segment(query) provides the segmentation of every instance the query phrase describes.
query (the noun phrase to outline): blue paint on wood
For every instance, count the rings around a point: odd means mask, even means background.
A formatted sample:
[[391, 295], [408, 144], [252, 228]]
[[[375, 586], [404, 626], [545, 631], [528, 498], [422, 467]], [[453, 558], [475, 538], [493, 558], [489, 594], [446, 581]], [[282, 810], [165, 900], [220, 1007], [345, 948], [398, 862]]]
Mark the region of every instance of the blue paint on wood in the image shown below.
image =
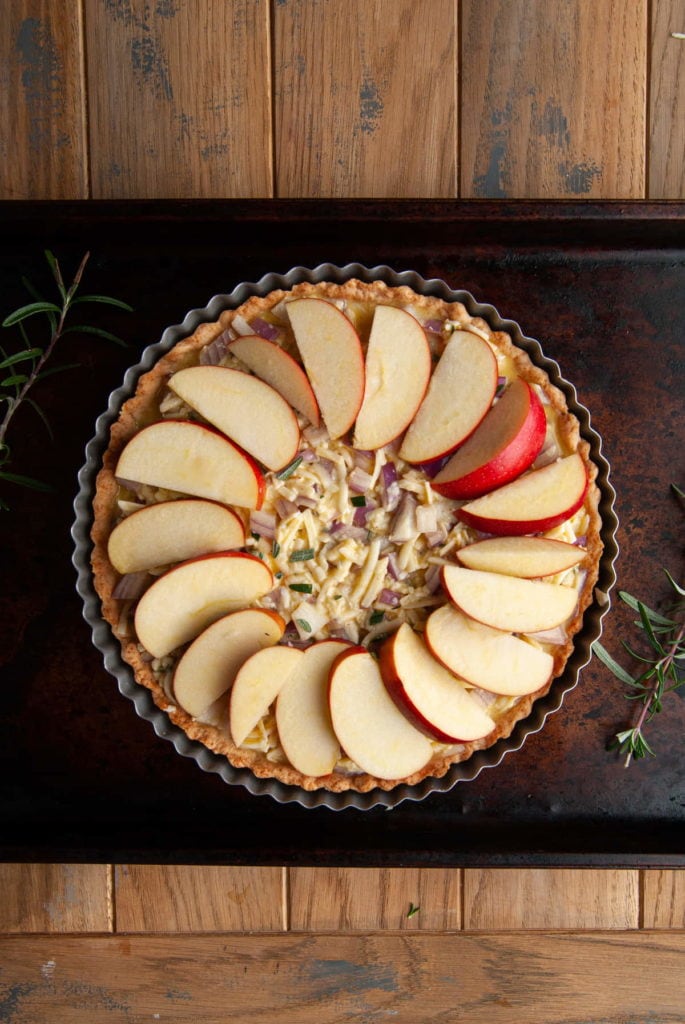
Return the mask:
[[488, 164], [484, 174], [477, 176], [474, 181], [474, 192], [477, 197], [486, 198], [507, 198], [507, 192], [505, 186], [505, 175], [506, 145], [500, 141], [492, 145], [489, 156]]
[[559, 165], [559, 171], [564, 186], [567, 192], [573, 195], [583, 195], [591, 192], [595, 179], [602, 177], [602, 168], [588, 162], [579, 163], [571, 165], [566, 162]]
[[[55, 122], [64, 115], [64, 99], [63, 66], [57, 45], [49, 29], [38, 18], [28, 18], [21, 21], [15, 44], [15, 51], [22, 67], [21, 82], [29, 121], [28, 140], [30, 150], [35, 152], [41, 149], [44, 144], [52, 142]], [[59, 149], [71, 143], [71, 139], [62, 132], [57, 140]]]
[[357, 995], [372, 990], [381, 990], [391, 992], [398, 992], [398, 979], [396, 971], [388, 965], [361, 964], [346, 960], [313, 960], [307, 964], [306, 970], [310, 982], [315, 986], [319, 995], [334, 996], [341, 992], [351, 995]]
[[365, 76], [361, 85], [359, 95], [360, 104], [359, 119], [361, 131], [366, 134], [373, 134], [377, 129], [382, 118], [384, 105], [377, 85], [371, 77]]

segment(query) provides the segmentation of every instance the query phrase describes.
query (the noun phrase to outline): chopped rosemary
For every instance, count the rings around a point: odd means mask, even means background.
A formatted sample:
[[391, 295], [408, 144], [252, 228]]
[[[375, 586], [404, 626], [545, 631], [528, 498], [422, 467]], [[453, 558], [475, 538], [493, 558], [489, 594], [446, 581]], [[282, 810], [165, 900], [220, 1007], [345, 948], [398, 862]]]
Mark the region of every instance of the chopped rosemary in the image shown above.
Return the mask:
[[289, 585], [289, 589], [296, 592], [310, 594], [313, 592], [313, 588], [312, 584], [302, 583], [294, 583]]
[[369, 622], [370, 625], [374, 625], [380, 623], [384, 618], [384, 611], [380, 610], [376, 610], [370, 615]]
[[277, 558], [280, 552], [280, 544], [277, 542], [275, 540], [272, 546], [272, 557]]
[[358, 496], [354, 496], [350, 499], [353, 506], [358, 507], [366, 507], [366, 498], [362, 495]]
[[293, 474], [302, 462], [302, 457], [298, 456], [282, 470], [276, 474], [276, 479], [281, 480], [285, 480]]
[[305, 632], [312, 632], [312, 627], [306, 620], [302, 619], [296, 619], [295, 621], [298, 626]]
[[292, 552], [289, 557], [289, 562], [298, 562], [310, 560], [314, 558], [315, 552], [313, 548], [306, 548], [298, 550]]
[[419, 905], [415, 906], [410, 900], [409, 909], [406, 916], [408, 918], [414, 917], [414, 915], [418, 913], [420, 909]]

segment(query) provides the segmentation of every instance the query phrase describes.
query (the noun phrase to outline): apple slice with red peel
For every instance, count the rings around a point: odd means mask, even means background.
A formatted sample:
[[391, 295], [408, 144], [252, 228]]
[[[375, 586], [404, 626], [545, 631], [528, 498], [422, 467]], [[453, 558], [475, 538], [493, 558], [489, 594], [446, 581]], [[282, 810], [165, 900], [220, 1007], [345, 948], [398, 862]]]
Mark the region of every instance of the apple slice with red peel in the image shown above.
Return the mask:
[[428, 764], [433, 752], [431, 743], [423, 733], [414, 727], [397, 707], [385, 687], [377, 661], [364, 647], [355, 646], [339, 655], [333, 664], [329, 678], [329, 703], [333, 728], [346, 755], [365, 772], [380, 779], [401, 779], [412, 775]]
[[406, 433], [399, 453], [402, 458], [411, 463], [427, 463], [444, 457], [466, 441], [490, 409], [496, 390], [498, 373], [495, 355], [487, 342], [472, 333], [463, 331], [454, 333], [448, 342], [432, 375], [426, 395]]
[[250, 608], [237, 611], [222, 617], [206, 628], [187, 648], [178, 662], [174, 673], [173, 690], [175, 699], [188, 714], [200, 720], [209, 707], [230, 689], [239, 670], [245, 661], [260, 649], [277, 644], [285, 632], [285, 622], [275, 611], [259, 608]]
[[477, 687], [500, 695], [519, 696], [537, 692], [550, 681], [555, 661], [550, 654], [509, 633], [498, 630], [469, 618], [450, 605], [445, 605], [432, 612], [426, 623], [425, 639], [430, 652], [452, 672]]
[[314, 643], [304, 651], [304, 656], [297, 668], [280, 691], [276, 703], [276, 722], [281, 745], [290, 763], [305, 776], [318, 777], [331, 773], [340, 756], [340, 745], [332, 727], [328, 697], [328, 679], [331, 667], [337, 656], [350, 646], [349, 642], [341, 639], [331, 639]]
[[233, 510], [217, 503], [198, 499], [180, 499], [146, 506], [131, 513], [116, 526], [110, 535], [108, 543], [108, 557], [113, 566], [122, 574], [131, 573], [186, 560], [208, 553], [223, 551], [241, 547], [245, 544], [245, 530], [242, 520]]
[[301, 298], [288, 302], [286, 306], [297, 345], [310, 382], [317, 399], [322, 418], [332, 440], [341, 436], [352, 427], [360, 408], [364, 392], [364, 359], [360, 339], [352, 323], [335, 305], [323, 299], [315, 298]]
[[432, 481], [432, 488], [443, 496], [453, 499], [469, 499], [478, 497], [515, 479], [533, 464], [544, 444], [547, 424], [544, 408], [533, 388], [521, 378], [516, 378], [505, 390], [497, 402], [490, 409], [474, 432], [449, 460]]
[[115, 472], [119, 479], [148, 485], [251, 509], [259, 509], [263, 502], [265, 487], [264, 477], [253, 459], [212, 427], [189, 421], [165, 420], [146, 426], [133, 436], [121, 453]]
[[364, 399], [356, 421], [354, 447], [364, 450], [375, 450], [392, 441], [404, 431], [412, 420], [424, 397], [430, 378], [432, 366], [430, 350], [424, 330], [416, 319], [405, 310], [390, 306], [378, 306], [375, 311], [366, 354]]
[[586, 467], [579, 453], [575, 453], [539, 469], [531, 471], [500, 488], [470, 502], [457, 511], [458, 518], [471, 527], [484, 532], [499, 535], [522, 535], [547, 531], [569, 519], [583, 504], [588, 484]]
[[317, 428], [320, 422], [320, 414], [316, 398], [307, 377], [302, 368], [289, 353], [276, 343], [256, 335], [245, 335], [230, 343], [227, 349], [252, 370], [257, 376], [273, 388], [298, 412], [307, 418]]
[[279, 470], [292, 461], [299, 447], [300, 433], [295, 414], [283, 397], [272, 387], [257, 377], [241, 371], [221, 366], [195, 366], [178, 371], [168, 381], [169, 387], [204, 418], [270, 470]]
[[236, 746], [241, 746], [262, 717], [266, 714], [281, 690], [293, 673], [299, 670], [304, 654], [302, 650], [286, 646], [277, 646], [260, 649], [246, 660], [236, 675], [230, 694], [229, 710], [230, 732]]
[[192, 559], [170, 569], [150, 586], [138, 602], [135, 613], [135, 629], [139, 641], [147, 651], [155, 657], [162, 657], [181, 645], [193, 639], [209, 625], [225, 614], [247, 606], [273, 588], [273, 576], [270, 569], [257, 557], [241, 552], [223, 552]]
[[466, 546], [455, 553], [458, 560], [466, 568], [530, 579], [555, 575], [577, 566], [585, 557], [585, 550], [573, 544], [545, 537], [504, 536], [488, 538]]
[[487, 736], [496, 725], [481, 706], [469, 693], [462, 681], [458, 679], [430, 654], [423, 639], [405, 622], [381, 647], [379, 657], [380, 669], [386, 688], [397, 705], [421, 732], [442, 743], [470, 742]]
[[568, 620], [575, 610], [578, 602], [578, 594], [574, 588], [548, 582], [526, 579], [495, 573], [469, 569], [460, 566], [446, 565], [441, 570], [442, 584], [449, 598], [456, 607], [469, 617], [497, 629], [517, 633], [533, 633], [555, 628]]

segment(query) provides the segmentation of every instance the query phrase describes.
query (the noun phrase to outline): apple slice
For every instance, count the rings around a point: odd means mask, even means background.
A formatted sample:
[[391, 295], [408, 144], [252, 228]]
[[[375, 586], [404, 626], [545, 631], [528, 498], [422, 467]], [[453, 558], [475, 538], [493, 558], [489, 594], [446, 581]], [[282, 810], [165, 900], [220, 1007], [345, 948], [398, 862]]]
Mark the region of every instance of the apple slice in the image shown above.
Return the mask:
[[442, 495], [452, 499], [468, 499], [478, 497], [516, 478], [533, 464], [544, 444], [547, 424], [544, 408], [533, 388], [521, 378], [516, 378], [506, 389], [473, 433], [432, 480], [432, 488]]
[[468, 742], [485, 737], [493, 730], [495, 724], [482, 707], [469, 693], [462, 681], [456, 678], [430, 654], [423, 639], [406, 622], [380, 648], [380, 669], [386, 688], [397, 705], [410, 719], [416, 727], [432, 738], [444, 743]]
[[365, 450], [374, 450], [388, 444], [402, 433], [412, 420], [424, 397], [430, 377], [432, 366], [430, 350], [424, 330], [416, 319], [405, 310], [390, 306], [378, 306], [375, 311], [366, 354], [364, 399], [356, 421], [354, 447]]
[[352, 427], [360, 408], [364, 392], [364, 359], [359, 337], [352, 323], [336, 306], [326, 300], [317, 298], [302, 298], [288, 302], [286, 306], [297, 344], [310, 382], [316, 396], [323, 420], [332, 439], [342, 436]]
[[522, 535], [549, 530], [571, 517], [583, 504], [588, 484], [587, 468], [578, 452], [522, 476], [498, 489], [468, 503], [458, 510], [457, 515], [464, 523], [483, 532], [501, 535]]
[[229, 707], [231, 735], [236, 746], [241, 746], [262, 717], [266, 714], [282, 688], [294, 672], [298, 671], [304, 655], [304, 651], [284, 645], [260, 649], [246, 660], [236, 675], [231, 691]]
[[242, 520], [233, 510], [213, 502], [193, 499], [181, 499], [142, 507], [126, 517], [113, 529], [108, 542], [108, 555], [111, 563], [122, 575], [186, 560], [208, 553], [223, 551], [241, 547], [245, 544], [245, 530]]
[[412, 775], [426, 765], [432, 756], [432, 747], [427, 737], [413, 726], [395, 704], [385, 687], [376, 659], [363, 647], [355, 646], [340, 654], [333, 664], [329, 679], [329, 703], [334, 731], [347, 756], [365, 772], [381, 779], [402, 779]]
[[306, 649], [296, 672], [292, 674], [278, 694], [276, 706], [276, 722], [281, 745], [292, 766], [306, 776], [319, 777], [331, 773], [340, 756], [340, 746], [332, 726], [328, 698], [328, 678], [331, 667], [338, 655], [349, 647], [349, 642], [341, 639], [331, 639], [315, 643]]
[[120, 455], [115, 473], [119, 479], [149, 485], [251, 509], [260, 509], [264, 498], [265, 480], [255, 462], [234, 444], [211, 427], [189, 421], [166, 420], [157, 422], [145, 427], [132, 437]]
[[455, 553], [461, 564], [471, 569], [493, 572], [529, 579], [555, 575], [577, 566], [585, 557], [585, 550], [573, 544], [545, 537], [504, 536], [488, 538], [466, 546]]
[[259, 650], [277, 644], [285, 630], [285, 622], [275, 611], [259, 608], [251, 608], [237, 611], [224, 616], [205, 629], [187, 648], [178, 662], [173, 677], [174, 698], [188, 714], [200, 720], [209, 707], [230, 689], [239, 670], [245, 661]]
[[496, 391], [498, 370], [495, 355], [487, 342], [472, 333], [456, 331], [448, 342], [432, 375], [427, 393], [406, 433], [399, 455], [410, 463], [430, 462], [449, 454], [470, 436], [489, 410]]
[[193, 639], [209, 625], [227, 613], [244, 607], [273, 589], [273, 576], [270, 569], [257, 557], [241, 552], [223, 552], [192, 559], [170, 569], [150, 586], [138, 602], [135, 613], [135, 627], [139, 642], [153, 657], [162, 657], [179, 646]]
[[273, 388], [257, 377], [241, 371], [221, 366], [195, 366], [178, 371], [168, 381], [169, 387], [202, 416], [269, 469], [279, 470], [292, 461], [299, 447], [300, 433], [295, 414], [283, 397]]
[[230, 343], [228, 350], [243, 362], [262, 380], [273, 388], [298, 412], [307, 418], [311, 424], [318, 427], [320, 422], [320, 414], [316, 398], [306, 375], [296, 360], [278, 344], [256, 335], [245, 335]]
[[554, 660], [550, 654], [508, 633], [497, 630], [469, 618], [450, 605], [443, 605], [431, 614], [426, 622], [425, 639], [430, 652], [453, 673], [480, 688], [500, 695], [519, 696], [534, 693], [547, 684], [553, 672]]
[[526, 579], [451, 565], [445, 565], [441, 570], [442, 583], [447, 595], [456, 607], [471, 618], [497, 629], [518, 633], [533, 633], [555, 628], [565, 622], [574, 612], [579, 599], [575, 588], [553, 583]]

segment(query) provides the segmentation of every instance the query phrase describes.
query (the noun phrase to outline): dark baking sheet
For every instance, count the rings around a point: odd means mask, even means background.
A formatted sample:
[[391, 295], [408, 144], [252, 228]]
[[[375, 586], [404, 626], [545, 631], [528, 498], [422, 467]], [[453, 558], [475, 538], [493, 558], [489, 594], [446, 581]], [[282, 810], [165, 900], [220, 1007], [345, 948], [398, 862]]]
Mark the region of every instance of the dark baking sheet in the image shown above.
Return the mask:
[[[605, 743], [630, 715], [623, 688], [595, 659], [581, 674], [581, 682], [538, 735], [473, 781], [387, 811], [308, 809], [248, 794], [178, 756], [119, 693], [92, 644], [75, 589], [70, 532], [77, 474], [97, 416], [143, 348], [193, 308], [240, 282], [299, 264], [362, 262], [444, 279], [519, 322], [575, 385], [601, 436], [618, 496], [619, 585], [655, 606], [668, 594], [661, 566], [682, 577], [683, 509], [669, 490], [670, 481], [683, 483], [683, 310], [685, 306], [685, 204], [348, 201], [66, 203], [0, 203], [0, 315], [27, 301], [21, 276], [48, 287], [42, 252], [48, 246], [71, 271], [86, 248], [91, 254], [83, 290], [117, 295], [136, 307], [134, 315], [95, 309], [96, 319], [128, 339], [126, 351], [91, 336], [65, 338], [59, 361], [80, 365], [41, 384], [33, 394], [53, 425], [53, 442], [35, 413], [27, 408], [17, 415], [10, 437], [15, 469], [53, 484], [51, 495], [4, 488], [12, 510], [2, 514], [0, 620], [0, 857], [5, 860], [94, 861], [431, 866], [488, 864], [685, 865], [685, 702], [674, 694], [648, 735], [659, 756], [626, 769]], [[620, 637], [630, 635], [632, 614], [614, 599], [614, 607], [604, 622], [604, 644], [617, 654]]]

